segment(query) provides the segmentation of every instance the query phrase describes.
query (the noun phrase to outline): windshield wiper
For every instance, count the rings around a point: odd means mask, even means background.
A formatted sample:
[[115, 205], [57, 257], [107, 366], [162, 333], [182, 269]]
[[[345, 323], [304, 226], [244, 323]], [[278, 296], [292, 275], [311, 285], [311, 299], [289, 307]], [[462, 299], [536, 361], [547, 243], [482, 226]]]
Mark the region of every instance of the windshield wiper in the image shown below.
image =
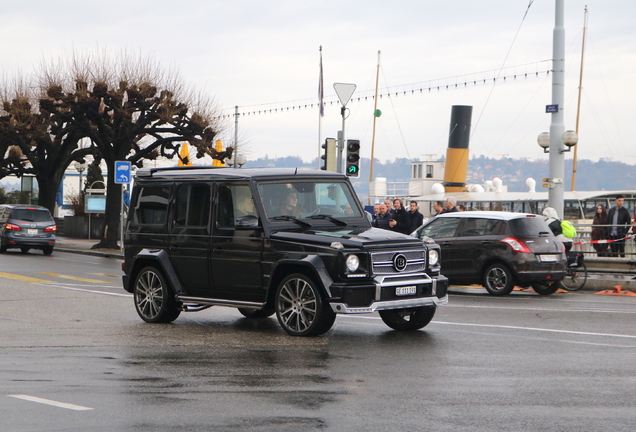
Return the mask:
[[330, 215], [324, 214], [319, 214], [315, 215], [307, 216], [306, 219], [328, 219], [338, 225], [342, 226], [346, 226], [349, 225], [345, 222]]
[[290, 221], [292, 221], [297, 223], [300, 225], [308, 227], [312, 227], [312, 225], [311, 224], [298, 219], [296, 217], [285, 215], [280, 215], [282, 216], [271, 217], [267, 219], [271, 220]]

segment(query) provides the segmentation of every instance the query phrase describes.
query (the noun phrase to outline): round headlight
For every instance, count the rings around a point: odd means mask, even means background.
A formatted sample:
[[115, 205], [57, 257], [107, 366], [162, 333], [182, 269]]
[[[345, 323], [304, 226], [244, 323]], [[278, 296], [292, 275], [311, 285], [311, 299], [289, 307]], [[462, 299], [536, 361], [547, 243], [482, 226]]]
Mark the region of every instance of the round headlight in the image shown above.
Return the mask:
[[348, 272], [355, 272], [359, 267], [359, 258], [355, 255], [351, 254], [353, 255], [348, 255], [346, 259], [346, 267]]
[[430, 266], [434, 266], [438, 264], [439, 259], [439, 255], [437, 250], [430, 250], [429, 253], [429, 264]]

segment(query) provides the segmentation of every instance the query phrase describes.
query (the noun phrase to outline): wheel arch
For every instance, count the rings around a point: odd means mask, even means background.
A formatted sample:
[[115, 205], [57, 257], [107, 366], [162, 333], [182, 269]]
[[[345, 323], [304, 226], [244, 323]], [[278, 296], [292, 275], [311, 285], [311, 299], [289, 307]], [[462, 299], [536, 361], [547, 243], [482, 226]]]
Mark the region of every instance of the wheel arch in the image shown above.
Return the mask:
[[295, 273], [299, 273], [304, 275], [313, 280], [322, 294], [327, 297], [331, 297], [330, 287], [333, 281], [326, 268], [322, 259], [316, 255], [310, 255], [300, 259], [284, 259], [279, 261], [273, 271], [268, 288], [267, 305], [273, 307], [276, 290], [279, 285], [286, 276]]
[[173, 289], [176, 294], [185, 294], [182, 285], [179, 280], [175, 271], [170, 262], [167, 252], [164, 250], [158, 250], [142, 249], [136, 256], [133, 263], [128, 280], [130, 281], [127, 287], [123, 287], [129, 292], [133, 292], [134, 288], [134, 282], [136, 279], [139, 272], [144, 268], [148, 266], [153, 266], [157, 268], [161, 271], [167, 282]]

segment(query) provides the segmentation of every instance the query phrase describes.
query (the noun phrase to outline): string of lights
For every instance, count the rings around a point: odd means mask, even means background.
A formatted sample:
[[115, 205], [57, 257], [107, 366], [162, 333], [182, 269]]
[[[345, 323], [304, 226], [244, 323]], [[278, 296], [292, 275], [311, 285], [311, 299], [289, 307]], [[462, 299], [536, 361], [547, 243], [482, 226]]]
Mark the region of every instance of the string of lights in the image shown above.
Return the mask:
[[[418, 95], [436, 91], [466, 88], [470, 86], [485, 85], [492, 83], [513, 81], [522, 78], [532, 78], [546, 75], [552, 72], [547, 63], [552, 60], [544, 60], [542, 61], [493, 70], [462, 75], [452, 77], [385, 88], [378, 94], [378, 98]], [[228, 108], [221, 110], [226, 113], [214, 118], [224, 119], [233, 118], [238, 112], [238, 116], [252, 116], [283, 113], [311, 109], [318, 109], [320, 101], [316, 98], [298, 100], [239, 107]], [[366, 90], [358, 92], [349, 101], [353, 103], [371, 101], [375, 100], [375, 90]], [[335, 105], [339, 107], [339, 100], [335, 97], [322, 101], [327, 106]]]

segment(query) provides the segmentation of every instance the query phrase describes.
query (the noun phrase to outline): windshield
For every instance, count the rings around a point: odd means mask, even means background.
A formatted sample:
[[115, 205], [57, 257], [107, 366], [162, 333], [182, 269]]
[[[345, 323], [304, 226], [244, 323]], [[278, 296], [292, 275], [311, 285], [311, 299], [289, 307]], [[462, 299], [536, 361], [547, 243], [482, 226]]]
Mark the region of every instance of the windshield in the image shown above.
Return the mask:
[[342, 181], [336, 182], [304, 181], [302, 182], [281, 182], [263, 183], [258, 186], [261, 199], [268, 219], [284, 216], [288, 216], [301, 219], [319, 215], [327, 215], [338, 219], [355, 218], [361, 218], [362, 214], [359, 206], [347, 183]]

